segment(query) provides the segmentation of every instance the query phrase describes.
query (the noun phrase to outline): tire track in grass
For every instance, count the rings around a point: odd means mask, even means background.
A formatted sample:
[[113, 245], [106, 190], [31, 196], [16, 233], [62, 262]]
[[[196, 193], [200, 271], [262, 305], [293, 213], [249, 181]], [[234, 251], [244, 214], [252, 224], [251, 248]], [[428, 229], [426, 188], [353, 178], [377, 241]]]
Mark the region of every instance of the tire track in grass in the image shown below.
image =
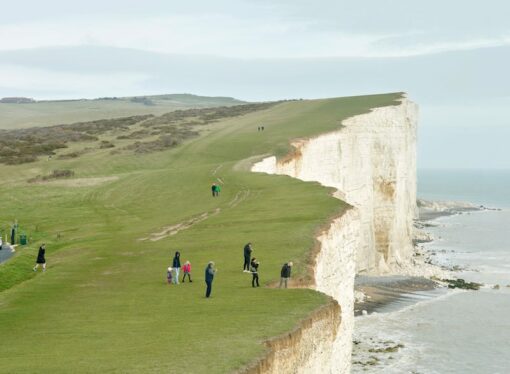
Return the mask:
[[[199, 214], [179, 223], [172, 225], [163, 227], [160, 231], [152, 233], [145, 237], [138, 239], [140, 241], [146, 241], [148, 240], [153, 242], [161, 240], [168, 237], [173, 236], [182, 231], [188, 229], [197, 224], [207, 219], [220, 213], [222, 209], [221, 208], [217, 208], [212, 211]], [[246, 190], [242, 190], [237, 192], [233, 199], [230, 200], [227, 204], [228, 208], [230, 209], [234, 208], [249, 197], [252, 192], [248, 189]]]

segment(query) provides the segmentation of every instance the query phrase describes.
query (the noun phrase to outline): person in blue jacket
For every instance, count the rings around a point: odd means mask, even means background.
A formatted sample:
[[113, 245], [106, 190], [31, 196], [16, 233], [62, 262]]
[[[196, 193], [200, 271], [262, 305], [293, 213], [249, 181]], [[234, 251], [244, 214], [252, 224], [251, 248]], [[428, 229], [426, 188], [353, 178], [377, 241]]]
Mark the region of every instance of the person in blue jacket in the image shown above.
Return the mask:
[[215, 274], [218, 270], [214, 268], [214, 262], [210, 261], [212, 262], [209, 262], [205, 270], [206, 293], [205, 297], [208, 298], [210, 297], [212, 290], [212, 284]]

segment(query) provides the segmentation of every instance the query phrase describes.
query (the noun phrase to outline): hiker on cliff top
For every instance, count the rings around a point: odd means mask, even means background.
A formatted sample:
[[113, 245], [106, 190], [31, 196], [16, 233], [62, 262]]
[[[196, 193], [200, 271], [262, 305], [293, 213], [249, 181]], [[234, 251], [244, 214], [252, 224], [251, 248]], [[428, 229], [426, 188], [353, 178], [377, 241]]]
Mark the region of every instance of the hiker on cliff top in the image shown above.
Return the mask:
[[176, 251], [173, 260], [172, 268], [173, 267], [175, 271], [175, 276], [173, 279], [173, 283], [175, 284], [179, 284], [179, 272], [181, 267], [180, 258], [180, 252], [178, 251]]
[[251, 241], [244, 246], [244, 259], [243, 272], [250, 272], [250, 260], [252, 251], [253, 251]]
[[281, 270], [281, 276], [279, 288], [282, 288], [283, 283], [285, 286], [286, 289], [288, 284], [288, 279], [290, 279], [291, 275], [291, 269], [293, 265], [292, 261], [284, 264]]
[[214, 266], [214, 262], [210, 261], [207, 266], [205, 270], [206, 293], [205, 297], [208, 298], [210, 297], [212, 290], [212, 284], [215, 274], [217, 270]]
[[257, 288], [258, 286], [259, 288], [259, 278], [258, 274], [259, 262], [256, 258], [253, 258], [251, 261], [250, 266], [251, 264], [251, 269], [250, 269], [253, 276], [252, 281], [252, 287], [255, 287], [255, 283]]

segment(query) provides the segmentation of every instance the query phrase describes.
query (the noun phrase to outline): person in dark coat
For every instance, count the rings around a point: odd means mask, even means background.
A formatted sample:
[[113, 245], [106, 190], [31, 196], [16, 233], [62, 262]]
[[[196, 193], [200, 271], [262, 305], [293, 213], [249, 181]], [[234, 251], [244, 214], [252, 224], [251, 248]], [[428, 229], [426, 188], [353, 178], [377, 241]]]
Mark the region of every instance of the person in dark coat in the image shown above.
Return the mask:
[[286, 289], [287, 287], [289, 277], [290, 279], [291, 273], [291, 269], [293, 265], [292, 261], [284, 264], [281, 270], [281, 278], [279, 288], [281, 288], [284, 283], [285, 287]]
[[40, 247], [38, 253], [36, 263], [33, 269], [33, 271], [36, 271], [40, 264], [41, 265], [42, 265], [43, 272], [44, 272], [46, 268], [45, 251], [45, 244], [43, 243]]
[[252, 247], [252, 243], [247, 243], [244, 247], [244, 259], [243, 272], [250, 272], [250, 262], [251, 254], [253, 250]]
[[259, 288], [259, 277], [258, 273], [259, 263], [256, 259], [257, 258], [253, 258], [251, 261], [251, 272], [253, 276], [252, 281], [252, 287], [255, 287], [255, 283], [257, 288], [258, 286]]
[[208, 298], [210, 297], [212, 290], [212, 284], [215, 274], [218, 270], [214, 268], [214, 262], [210, 261], [212, 262], [209, 262], [205, 270], [206, 293], [205, 297]]
[[215, 197], [217, 196], [217, 187], [216, 183], [213, 183], [211, 187], [212, 196]]
[[180, 258], [180, 252], [178, 251], [176, 251], [173, 260], [172, 268], [173, 267], [175, 271], [175, 277], [173, 277], [173, 283], [175, 284], [179, 284], [179, 272], [181, 267]]

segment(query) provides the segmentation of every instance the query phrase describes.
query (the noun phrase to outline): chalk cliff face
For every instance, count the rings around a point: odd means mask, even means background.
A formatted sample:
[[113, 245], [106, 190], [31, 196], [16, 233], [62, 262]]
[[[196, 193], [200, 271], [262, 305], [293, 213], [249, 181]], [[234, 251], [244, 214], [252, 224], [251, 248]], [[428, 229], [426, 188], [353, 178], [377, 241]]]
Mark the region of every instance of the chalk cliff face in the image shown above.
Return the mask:
[[403, 98], [401, 105], [378, 108], [367, 114], [352, 117], [344, 121], [342, 129], [310, 139], [294, 142], [294, 153], [281, 160], [270, 157], [253, 166], [252, 170], [274, 174], [284, 174], [306, 181], [319, 181], [322, 185], [337, 188], [335, 196], [349, 203], [359, 210], [361, 223], [361, 242], [356, 254], [356, 272], [385, 273], [407, 262], [412, 253], [413, 220], [416, 212], [416, 131], [417, 105]]
[[[417, 106], [404, 98], [399, 105], [377, 108], [366, 114], [355, 116], [343, 121], [341, 129], [310, 139], [294, 141], [294, 152], [279, 160], [271, 156], [253, 165], [252, 171], [286, 175], [306, 181], [317, 181], [323, 185], [336, 188], [335, 196], [354, 206], [345, 213], [331, 222], [330, 227], [319, 236], [320, 249], [317, 256], [314, 277], [315, 283], [312, 287], [333, 297], [341, 306], [341, 317], [330, 325], [337, 334], [326, 337], [327, 344], [311, 344], [306, 339], [296, 343], [295, 350], [306, 352], [307, 364], [299, 365], [278, 372], [283, 373], [348, 373], [350, 369], [351, 343], [354, 320], [353, 306], [354, 300], [354, 277], [357, 272], [372, 273], [398, 272], [409, 267], [413, 250], [413, 222], [416, 212], [416, 132]], [[273, 355], [281, 360], [288, 362], [285, 355]], [[320, 363], [310, 363], [309, 360], [320, 360]], [[321, 371], [310, 371], [312, 367]], [[268, 369], [262, 372], [274, 372]]]

